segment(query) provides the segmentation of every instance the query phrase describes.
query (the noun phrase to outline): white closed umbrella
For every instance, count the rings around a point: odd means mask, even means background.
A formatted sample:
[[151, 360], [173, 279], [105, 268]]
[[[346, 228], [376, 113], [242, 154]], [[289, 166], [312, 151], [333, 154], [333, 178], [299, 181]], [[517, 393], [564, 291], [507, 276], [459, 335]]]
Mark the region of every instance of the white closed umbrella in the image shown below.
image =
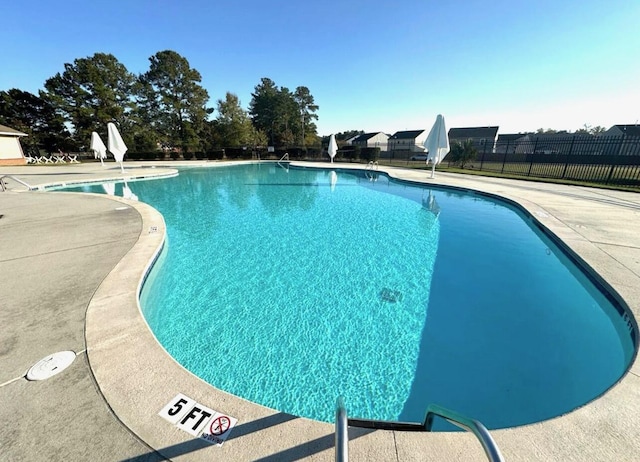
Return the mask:
[[124, 173], [123, 162], [124, 156], [127, 150], [127, 147], [121, 137], [114, 123], [109, 122], [107, 125], [108, 129], [108, 146], [109, 151], [113, 154], [116, 161], [120, 163], [122, 173]]
[[331, 159], [331, 163], [333, 163], [335, 155], [336, 155], [338, 148], [337, 143], [335, 139], [335, 135], [331, 134], [329, 142], [328, 151], [328, 153]]
[[92, 132], [91, 137], [90, 150], [94, 152], [94, 157], [100, 159], [101, 165], [104, 166], [103, 161], [107, 156], [107, 149], [100, 137], [96, 132]]
[[432, 173], [431, 178], [435, 178], [435, 166], [442, 161], [442, 160], [450, 150], [450, 146], [445, 124], [444, 117], [440, 114], [438, 114], [435, 122], [427, 138], [424, 143], [424, 147], [428, 152], [427, 162], [432, 161]]

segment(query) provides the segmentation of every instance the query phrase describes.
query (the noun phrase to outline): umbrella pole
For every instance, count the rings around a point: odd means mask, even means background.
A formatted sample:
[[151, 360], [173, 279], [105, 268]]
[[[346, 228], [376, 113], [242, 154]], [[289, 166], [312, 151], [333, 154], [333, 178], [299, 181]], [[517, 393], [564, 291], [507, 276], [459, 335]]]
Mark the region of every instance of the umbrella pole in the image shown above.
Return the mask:
[[100, 157], [101, 166], [104, 167], [103, 159], [104, 158]]
[[431, 178], [435, 178], [435, 162], [432, 162], [432, 167]]
[[122, 173], [124, 174], [125, 173], [124, 171], [123, 164], [124, 163], [120, 162], [121, 172]]

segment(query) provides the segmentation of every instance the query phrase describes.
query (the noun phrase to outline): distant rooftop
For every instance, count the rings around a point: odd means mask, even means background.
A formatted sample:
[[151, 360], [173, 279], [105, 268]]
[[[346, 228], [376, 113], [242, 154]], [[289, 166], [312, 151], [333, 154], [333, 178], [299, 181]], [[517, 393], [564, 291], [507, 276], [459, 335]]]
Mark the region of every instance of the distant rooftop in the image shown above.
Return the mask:
[[414, 139], [416, 138], [425, 131], [424, 129], [422, 130], [400, 131], [396, 132], [395, 134], [390, 137], [390, 139]]
[[353, 142], [364, 142], [377, 135], [383, 132], [373, 132], [371, 133], [366, 133], [358, 136], [351, 141]]
[[489, 126], [485, 127], [456, 128], [450, 129], [448, 134], [450, 139], [459, 139], [480, 138], [495, 139], [499, 128], [498, 126]]
[[640, 125], [636, 124], [632, 125], [614, 125], [614, 127], [618, 128], [620, 131], [626, 135], [631, 136], [640, 136]]

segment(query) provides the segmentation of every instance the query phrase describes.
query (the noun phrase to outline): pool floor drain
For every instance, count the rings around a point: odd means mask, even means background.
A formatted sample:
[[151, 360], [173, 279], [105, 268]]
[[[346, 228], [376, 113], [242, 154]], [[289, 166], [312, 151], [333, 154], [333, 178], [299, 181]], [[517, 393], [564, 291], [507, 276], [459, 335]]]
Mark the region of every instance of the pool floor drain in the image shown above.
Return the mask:
[[76, 354], [72, 351], [62, 351], [50, 355], [40, 360], [30, 368], [26, 375], [27, 380], [34, 381], [46, 380], [61, 372], [72, 364], [76, 356]]
[[388, 288], [383, 288], [380, 293], [381, 300], [391, 303], [401, 302], [403, 298], [402, 292]]

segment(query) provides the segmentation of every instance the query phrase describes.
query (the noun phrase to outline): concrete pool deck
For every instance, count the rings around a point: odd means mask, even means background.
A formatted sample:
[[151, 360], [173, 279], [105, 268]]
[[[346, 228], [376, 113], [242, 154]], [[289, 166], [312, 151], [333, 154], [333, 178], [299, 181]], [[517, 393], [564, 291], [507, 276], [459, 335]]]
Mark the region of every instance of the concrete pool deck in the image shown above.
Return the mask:
[[[0, 459], [13, 460], [210, 460], [334, 460], [334, 427], [258, 406], [209, 386], [176, 364], [155, 340], [138, 311], [137, 293], [141, 278], [163, 241], [165, 224], [159, 213], [145, 204], [116, 197], [67, 193], [26, 192], [23, 186], [8, 179], [9, 191], [0, 193], [0, 259], [3, 268], [0, 295], [0, 413]], [[627, 304], [637, 320], [640, 315], [640, 194], [580, 187], [440, 173], [432, 180], [428, 171], [380, 167], [393, 177], [435, 185], [453, 186], [499, 195], [522, 205], [602, 277]], [[566, 415], [537, 424], [490, 432], [507, 460], [527, 461], [532, 460], [637, 460], [640, 455], [640, 367], [637, 357], [626, 375], [603, 396]], [[464, 433], [407, 433], [349, 428], [349, 456], [353, 461], [485, 460], [483, 450], [472, 435]], [[157, 414], [179, 392], [208, 407], [239, 419], [222, 447], [212, 446], [171, 425]], [[11, 174], [32, 186], [123, 178], [112, 162], [105, 169], [94, 163], [88, 165], [1, 167], [0, 175]], [[44, 382], [30, 382], [23, 378], [27, 369], [42, 357], [59, 350], [72, 350], [80, 354], [70, 368]], [[147, 164], [125, 163], [129, 178], [173, 174], [174, 162]], [[328, 168], [330, 164], [293, 163], [307, 166]], [[365, 167], [339, 163], [336, 168]]]

